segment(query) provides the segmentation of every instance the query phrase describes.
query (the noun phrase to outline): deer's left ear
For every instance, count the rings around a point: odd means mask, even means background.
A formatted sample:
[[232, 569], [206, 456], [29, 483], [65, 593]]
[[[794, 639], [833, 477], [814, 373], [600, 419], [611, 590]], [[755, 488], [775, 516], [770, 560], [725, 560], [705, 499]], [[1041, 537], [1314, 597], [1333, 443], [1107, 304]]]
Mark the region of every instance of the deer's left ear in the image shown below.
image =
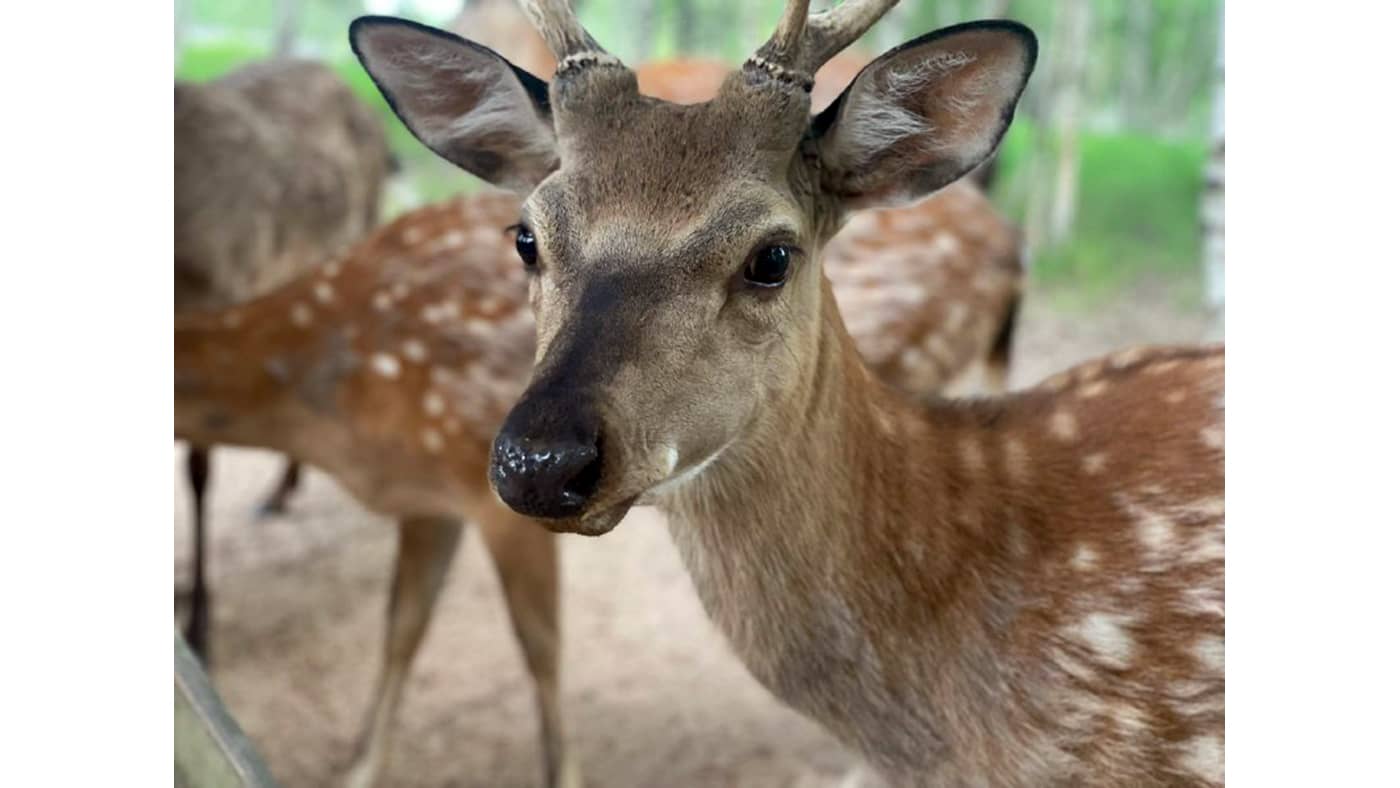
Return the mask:
[[525, 196], [559, 164], [546, 84], [485, 47], [440, 30], [399, 19], [369, 16], [356, 19], [350, 27], [351, 47], [398, 117], [420, 141], [447, 160], [489, 182]]
[[936, 31], [891, 50], [864, 68], [835, 103], [813, 120], [813, 131], [823, 172], [822, 186], [852, 208], [895, 205], [916, 201], [969, 172], [993, 152], [1011, 122], [1015, 107], [1036, 62], [1037, 44], [1034, 34], [1021, 24], [1005, 21], [973, 22]]

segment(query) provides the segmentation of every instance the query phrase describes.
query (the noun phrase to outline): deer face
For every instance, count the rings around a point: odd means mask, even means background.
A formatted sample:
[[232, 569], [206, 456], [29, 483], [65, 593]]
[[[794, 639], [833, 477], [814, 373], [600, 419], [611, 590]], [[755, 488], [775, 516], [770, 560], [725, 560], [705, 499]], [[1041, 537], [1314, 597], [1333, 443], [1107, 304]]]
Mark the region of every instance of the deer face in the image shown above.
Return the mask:
[[534, 16], [562, 65], [549, 87], [476, 44], [399, 20], [361, 19], [351, 29], [355, 51], [409, 128], [434, 150], [478, 176], [526, 195], [516, 235], [537, 321], [537, 357], [532, 382], [497, 435], [490, 474], [497, 493], [511, 507], [557, 529], [598, 535], [612, 528], [638, 499], [697, 473], [739, 440], [766, 410], [801, 401], [795, 394], [811, 384], [823, 319], [835, 319], [818, 262], [821, 247], [852, 208], [917, 200], [975, 167], [996, 147], [1034, 62], [1035, 43], [1027, 29], [1009, 22], [967, 25], [926, 36], [874, 60], [822, 116], [809, 118], [810, 72], [864, 30], [889, 4], [847, 3], [807, 22], [805, 3], [793, 3], [774, 37], [705, 104], [680, 106], [638, 95], [635, 75], [606, 53], [554, 2]]

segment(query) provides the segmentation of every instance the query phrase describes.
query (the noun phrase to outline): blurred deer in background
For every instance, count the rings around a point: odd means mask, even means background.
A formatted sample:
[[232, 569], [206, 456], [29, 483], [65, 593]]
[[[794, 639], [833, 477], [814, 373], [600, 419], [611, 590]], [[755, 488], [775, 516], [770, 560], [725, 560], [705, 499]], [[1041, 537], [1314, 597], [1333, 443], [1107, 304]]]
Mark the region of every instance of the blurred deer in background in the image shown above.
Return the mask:
[[809, 18], [805, 0], [790, 0], [772, 37], [705, 104], [682, 106], [640, 95], [636, 76], [584, 31], [564, 0], [538, 0], [526, 8], [561, 65], [547, 86], [478, 45], [402, 20], [366, 17], [351, 26], [354, 50], [416, 137], [464, 169], [525, 196], [517, 237], [537, 324], [536, 364], [529, 383], [492, 445], [491, 480], [502, 501], [556, 531], [598, 535], [611, 531], [634, 504], [659, 504], [706, 609], [756, 677], [786, 702], [822, 723], [898, 785], [1217, 785], [1223, 782], [1224, 657], [1223, 348], [1135, 349], [1084, 364], [1021, 394], [976, 401], [914, 400], [882, 385], [862, 362], [817, 260], [848, 214], [860, 209], [913, 202], [956, 180], [987, 158], [1005, 132], [1036, 60], [1035, 36], [1015, 22], [972, 22], [920, 37], [873, 60], [826, 111], [811, 117], [809, 89], [819, 66], [870, 27], [893, 2], [852, 0]]
[[384, 767], [393, 721], [409, 671], [467, 519], [477, 524], [498, 570], [514, 630], [536, 688], [548, 785], [578, 785], [577, 773], [566, 753], [558, 702], [558, 572], [553, 536], [502, 506], [489, 489], [486, 474], [490, 438], [527, 380], [533, 357], [533, 322], [525, 298], [525, 284], [507, 227], [518, 218], [519, 200], [512, 194], [489, 193], [414, 210], [381, 229], [351, 251], [261, 298], [222, 310], [177, 316], [175, 336], [175, 435], [200, 446], [218, 443], [276, 450], [326, 471], [369, 510], [397, 519], [399, 535], [382, 666], [349, 784], [371, 786]]
[[[235, 304], [271, 290], [361, 238], [378, 223], [381, 190], [393, 164], [379, 120], [328, 67], [309, 61], [276, 60], [249, 65], [209, 83], [176, 82], [174, 121], [174, 257], [176, 313]], [[207, 657], [208, 601], [205, 573], [206, 494], [210, 469], [208, 444], [191, 443], [188, 455], [188, 474], [193, 494], [194, 555], [187, 637], [195, 652]], [[281, 511], [299, 479], [299, 466], [291, 461], [264, 506], [264, 511]]]
[[[985, 195], [995, 154], [969, 176], [916, 204], [855, 214], [824, 253], [822, 262], [862, 356], [884, 381], [915, 395], [969, 388], [970, 372], [981, 363], [986, 391], [1005, 392], [1024, 277], [1020, 236]], [[544, 78], [555, 70], [554, 56], [514, 0], [473, 0], [450, 24], [450, 30], [490, 47], [518, 67]], [[699, 104], [714, 98], [731, 67], [710, 59], [688, 57], [642, 64], [635, 70], [640, 93], [680, 104]], [[871, 60], [852, 47], [835, 55], [815, 73], [810, 106], [824, 110]]]

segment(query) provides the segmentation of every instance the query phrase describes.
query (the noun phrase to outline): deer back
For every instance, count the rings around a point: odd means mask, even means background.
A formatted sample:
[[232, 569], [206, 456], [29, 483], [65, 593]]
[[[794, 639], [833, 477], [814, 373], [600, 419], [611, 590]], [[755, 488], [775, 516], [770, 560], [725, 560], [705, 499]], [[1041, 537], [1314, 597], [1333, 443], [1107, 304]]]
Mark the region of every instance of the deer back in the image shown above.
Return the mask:
[[175, 295], [177, 308], [210, 307], [245, 300], [285, 282], [300, 271], [350, 246], [377, 224], [382, 187], [392, 163], [380, 121], [329, 68], [316, 63], [294, 60], [276, 60], [252, 64], [206, 84], [175, 83]]

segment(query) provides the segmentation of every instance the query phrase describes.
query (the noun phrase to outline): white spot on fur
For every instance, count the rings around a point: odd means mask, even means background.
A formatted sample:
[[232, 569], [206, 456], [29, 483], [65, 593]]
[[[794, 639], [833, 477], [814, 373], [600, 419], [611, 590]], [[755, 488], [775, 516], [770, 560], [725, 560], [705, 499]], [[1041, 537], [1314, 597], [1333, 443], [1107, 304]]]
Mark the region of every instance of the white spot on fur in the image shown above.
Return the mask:
[[1135, 513], [1136, 517], [1136, 529], [1139, 540], [1145, 549], [1154, 554], [1159, 555], [1163, 553], [1176, 542], [1175, 524], [1171, 520], [1157, 512], [1139, 508]]
[[966, 324], [971, 312], [970, 308], [965, 302], [953, 301], [946, 305], [947, 312], [943, 322], [943, 331], [953, 333], [960, 331]]
[[410, 225], [403, 230], [401, 237], [404, 244], [409, 245], [413, 245], [422, 239], [424, 232], [422, 228], [416, 225]]
[[1108, 384], [1102, 380], [1095, 380], [1083, 386], [1079, 391], [1079, 397], [1086, 399], [1098, 397], [1106, 391]]
[[422, 405], [425, 413], [431, 417], [436, 417], [441, 415], [445, 410], [445, 403], [441, 395], [434, 391], [429, 390], [424, 396]]
[[1222, 428], [1218, 426], [1211, 426], [1201, 429], [1200, 434], [1201, 440], [1207, 447], [1218, 450], [1224, 448], [1224, 432]]
[[322, 304], [330, 304], [334, 299], [335, 295], [334, 288], [329, 284], [325, 282], [317, 282], [313, 288], [313, 294], [316, 301]]
[[314, 318], [314, 314], [310, 306], [300, 302], [298, 302], [292, 305], [290, 312], [290, 318], [292, 323], [299, 327], [307, 327], [311, 325]]
[[1007, 475], [1011, 481], [1019, 483], [1024, 482], [1029, 478], [1031, 467], [1031, 460], [1029, 452], [1021, 440], [1013, 436], [1007, 436], [1003, 444], [1004, 458]]
[[1152, 375], [1160, 375], [1171, 371], [1179, 367], [1183, 362], [1179, 359], [1171, 359], [1163, 361], [1155, 362], [1146, 368], [1146, 373]]
[[1098, 558], [1097, 552], [1090, 546], [1086, 544], [1079, 544], [1076, 549], [1074, 555], [1071, 560], [1071, 566], [1075, 569], [1081, 571], [1089, 571], [1093, 569], [1097, 566]]
[[976, 435], [966, 435], [959, 440], [959, 451], [963, 464], [974, 474], [983, 472], [986, 466], [985, 457], [982, 447], [978, 441]]
[[339, 261], [331, 261], [323, 267], [322, 272], [325, 277], [330, 278], [337, 277], [341, 271], [341, 265]]
[[675, 471], [679, 456], [677, 449], [673, 445], [666, 448], [666, 470], [665, 472], [668, 476]]
[[1180, 404], [1186, 399], [1187, 393], [1185, 389], [1177, 388], [1164, 395], [1163, 400], [1168, 404]]
[[440, 452], [444, 445], [444, 441], [441, 435], [435, 430], [431, 428], [424, 428], [421, 433], [421, 440], [424, 447], [429, 453], [435, 454]]
[[393, 306], [393, 300], [390, 294], [383, 291], [379, 291], [374, 294], [371, 301], [373, 308], [377, 311], [386, 312]]
[[436, 243], [436, 248], [440, 249], [454, 248], [464, 246], [468, 237], [465, 233], [458, 230], [452, 230], [445, 233], [439, 237]]
[[1212, 672], [1223, 675], [1225, 667], [1225, 644], [1223, 638], [1216, 636], [1207, 636], [1199, 639], [1194, 646], [1194, 655], [1201, 665]]
[[1089, 648], [1102, 663], [1112, 667], [1125, 668], [1130, 665], [1135, 651], [1135, 642], [1126, 628], [1134, 622], [1131, 617], [1120, 614], [1097, 612], [1087, 615], [1071, 628], [1067, 634]]
[[1071, 413], [1061, 410], [1056, 410], [1050, 418], [1050, 426], [1051, 434], [1062, 441], [1069, 442], [1076, 440], [1079, 434], [1077, 421]]
[[1192, 739], [1184, 744], [1179, 764], [1183, 770], [1197, 776], [1211, 784], [1224, 784], [1224, 748], [1222, 740], [1217, 736], [1201, 736]]
[[1083, 469], [1087, 474], [1096, 475], [1102, 472], [1106, 468], [1107, 456], [1105, 452], [1097, 452], [1084, 456], [1082, 463]]
[[409, 293], [411, 289], [409, 285], [405, 282], [400, 281], [393, 284], [390, 289], [390, 292], [394, 299], [400, 300], [406, 297]]
[[369, 364], [372, 370], [383, 377], [392, 379], [398, 377], [400, 370], [400, 362], [396, 357], [390, 354], [382, 353], [376, 353], [370, 357]]
[[1110, 362], [1111, 366], [1121, 369], [1132, 365], [1144, 359], [1147, 355], [1147, 350], [1143, 348], [1135, 348], [1121, 351], [1110, 358]]
[[428, 357], [428, 351], [426, 346], [421, 340], [411, 338], [404, 341], [401, 348], [404, 355], [408, 360], [417, 363], [422, 363], [426, 361]]

